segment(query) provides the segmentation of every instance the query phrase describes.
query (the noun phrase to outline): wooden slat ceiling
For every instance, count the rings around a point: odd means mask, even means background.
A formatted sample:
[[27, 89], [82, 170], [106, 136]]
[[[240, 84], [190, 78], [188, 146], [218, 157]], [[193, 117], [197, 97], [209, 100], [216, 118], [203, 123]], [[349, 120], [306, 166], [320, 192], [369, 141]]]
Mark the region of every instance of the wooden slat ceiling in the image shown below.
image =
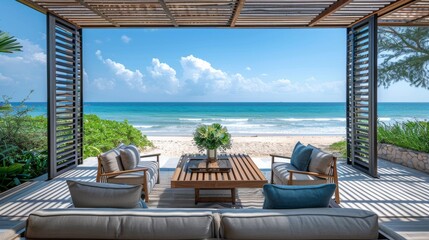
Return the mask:
[[50, 12], [67, 20], [81, 27], [347, 27], [374, 14], [379, 14], [379, 24], [406, 25], [429, 25], [429, 0], [283, 0], [152, 0], [16, 0], [45, 13]]
[[421, 0], [417, 1], [414, 1], [400, 9], [397, 10], [383, 16], [383, 24], [387, 25], [414, 26], [429, 26], [429, 0]]

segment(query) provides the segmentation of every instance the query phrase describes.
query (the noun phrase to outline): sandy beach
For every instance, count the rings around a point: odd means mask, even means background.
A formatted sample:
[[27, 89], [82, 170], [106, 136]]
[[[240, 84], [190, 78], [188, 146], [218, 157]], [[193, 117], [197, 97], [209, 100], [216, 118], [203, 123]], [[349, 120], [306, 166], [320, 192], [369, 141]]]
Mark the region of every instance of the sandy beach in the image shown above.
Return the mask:
[[[232, 149], [225, 151], [228, 153], [246, 153], [253, 157], [266, 157], [270, 154], [290, 155], [293, 148], [297, 141], [300, 141], [304, 144], [311, 144], [321, 148], [327, 150], [330, 144], [345, 139], [341, 136], [253, 136], [255, 137], [247, 136], [242, 136], [238, 137], [233, 137]], [[180, 155], [187, 153], [197, 153], [198, 151], [197, 147], [193, 144], [192, 137], [159, 136], [148, 136], [149, 140], [153, 141], [154, 147], [146, 150], [145, 153], [160, 153], [165, 156], [175, 156], [180, 157]]]

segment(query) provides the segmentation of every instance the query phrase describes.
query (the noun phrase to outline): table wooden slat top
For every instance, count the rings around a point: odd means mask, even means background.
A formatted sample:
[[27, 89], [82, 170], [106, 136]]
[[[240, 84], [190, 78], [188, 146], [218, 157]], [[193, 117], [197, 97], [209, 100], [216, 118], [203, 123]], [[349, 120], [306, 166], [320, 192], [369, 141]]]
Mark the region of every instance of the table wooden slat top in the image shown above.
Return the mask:
[[260, 188], [268, 182], [260, 170], [249, 156], [245, 154], [228, 154], [227, 156], [230, 161], [232, 167], [231, 171], [225, 173], [213, 172], [208, 173], [202, 172], [191, 172], [191, 170], [187, 169], [187, 163], [191, 158], [200, 157], [202, 155], [192, 154], [187, 154], [181, 156], [171, 181], [171, 188], [208, 188], [213, 189], [220, 188], [218, 189], [233, 188]]

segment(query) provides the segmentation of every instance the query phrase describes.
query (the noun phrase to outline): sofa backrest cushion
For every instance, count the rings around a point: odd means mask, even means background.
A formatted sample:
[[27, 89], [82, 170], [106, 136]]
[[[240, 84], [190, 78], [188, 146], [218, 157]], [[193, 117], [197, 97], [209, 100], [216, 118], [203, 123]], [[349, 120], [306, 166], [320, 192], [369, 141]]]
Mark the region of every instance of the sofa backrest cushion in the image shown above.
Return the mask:
[[376, 214], [368, 211], [356, 209], [326, 208], [318, 209], [302, 209], [280, 210], [268, 210], [246, 209], [233, 211], [231, 210], [220, 210], [220, 227], [219, 234], [221, 239], [307, 239], [377, 239], [378, 235], [378, 218]]
[[123, 169], [120, 158], [120, 149], [124, 148], [125, 146], [124, 144], [120, 144], [119, 146], [113, 149], [103, 153], [99, 155], [104, 172], [109, 173], [113, 172], [122, 171]]
[[128, 145], [121, 149], [120, 150], [120, 159], [122, 166], [124, 170], [128, 170], [135, 169], [139, 163], [140, 159], [140, 153], [137, 147], [133, 145]]
[[213, 212], [208, 210], [172, 209], [142, 209], [126, 210], [108, 209], [47, 209], [38, 211], [30, 215], [27, 221], [26, 239], [45, 239], [49, 238], [62, 239], [170, 239], [205, 239], [214, 238], [215, 234], [215, 226]]
[[331, 154], [324, 152], [317, 148], [311, 145], [306, 146], [311, 148], [313, 149], [312, 153], [310, 157], [310, 162], [308, 170], [311, 172], [314, 172], [324, 174], [329, 174], [332, 162], [333, 162], [334, 158], [333, 154]]
[[301, 171], [308, 171], [308, 167], [310, 163], [310, 157], [313, 149], [309, 147], [304, 146], [301, 142], [298, 142], [295, 146], [291, 156], [291, 164], [297, 169]]
[[311, 208], [320, 208], [329, 206], [329, 202], [336, 188], [335, 184], [306, 185], [283, 185], [265, 184], [263, 187], [264, 196], [265, 196], [263, 207], [265, 209], [288, 209]]
[[73, 204], [75, 208], [133, 208], [146, 207], [146, 205], [141, 202], [142, 185], [135, 185], [113, 184], [106, 183], [86, 182], [81, 182], [68, 180], [67, 182]]

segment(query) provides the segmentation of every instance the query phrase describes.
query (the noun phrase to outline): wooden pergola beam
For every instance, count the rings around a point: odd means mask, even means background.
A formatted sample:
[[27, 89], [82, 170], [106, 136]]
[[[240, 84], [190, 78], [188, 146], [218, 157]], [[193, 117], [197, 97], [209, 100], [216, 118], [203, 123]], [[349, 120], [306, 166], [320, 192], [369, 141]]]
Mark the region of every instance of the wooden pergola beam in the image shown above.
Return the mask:
[[330, 15], [343, 7], [353, 1], [354, 0], [339, 0], [327, 8], [310, 22], [308, 26], [310, 26], [311, 27], [316, 25], [316, 24], [324, 19]]
[[28, 0], [17, 0], [18, 2], [27, 6], [42, 13], [47, 14], [48, 11], [44, 8], [41, 7], [37, 4]]
[[104, 14], [91, 6], [83, 0], [79, 0], [79, 3], [84, 6], [88, 9], [90, 10], [104, 19], [116, 27], [120, 27], [120, 25]]
[[230, 23], [230, 27], [235, 27], [236, 21], [237, 23], [238, 18], [240, 15], [241, 11], [244, 6], [245, 2], [245, 0], [239, 0], [237, 3], [237, 5], [234, 12], [233, 12]]
[[167, 16], [169, 17], [172, 23], [175, 27], [178, 27], [178, 25], [175, 19], [170, 10], [166, 4], [164, 0], [159, 0], [159, 2]]
[[383, 16], [393, 12], [401, 8], [404, 8], [417, 2], [421, 0], [399, 0], [399, 1], [392, 3], [389, 5], [362, 18], [354, 22], [347, 27], [350, 27], [358, 23], [375, 15], [379, 16], [377, 17], [379, 18]]

